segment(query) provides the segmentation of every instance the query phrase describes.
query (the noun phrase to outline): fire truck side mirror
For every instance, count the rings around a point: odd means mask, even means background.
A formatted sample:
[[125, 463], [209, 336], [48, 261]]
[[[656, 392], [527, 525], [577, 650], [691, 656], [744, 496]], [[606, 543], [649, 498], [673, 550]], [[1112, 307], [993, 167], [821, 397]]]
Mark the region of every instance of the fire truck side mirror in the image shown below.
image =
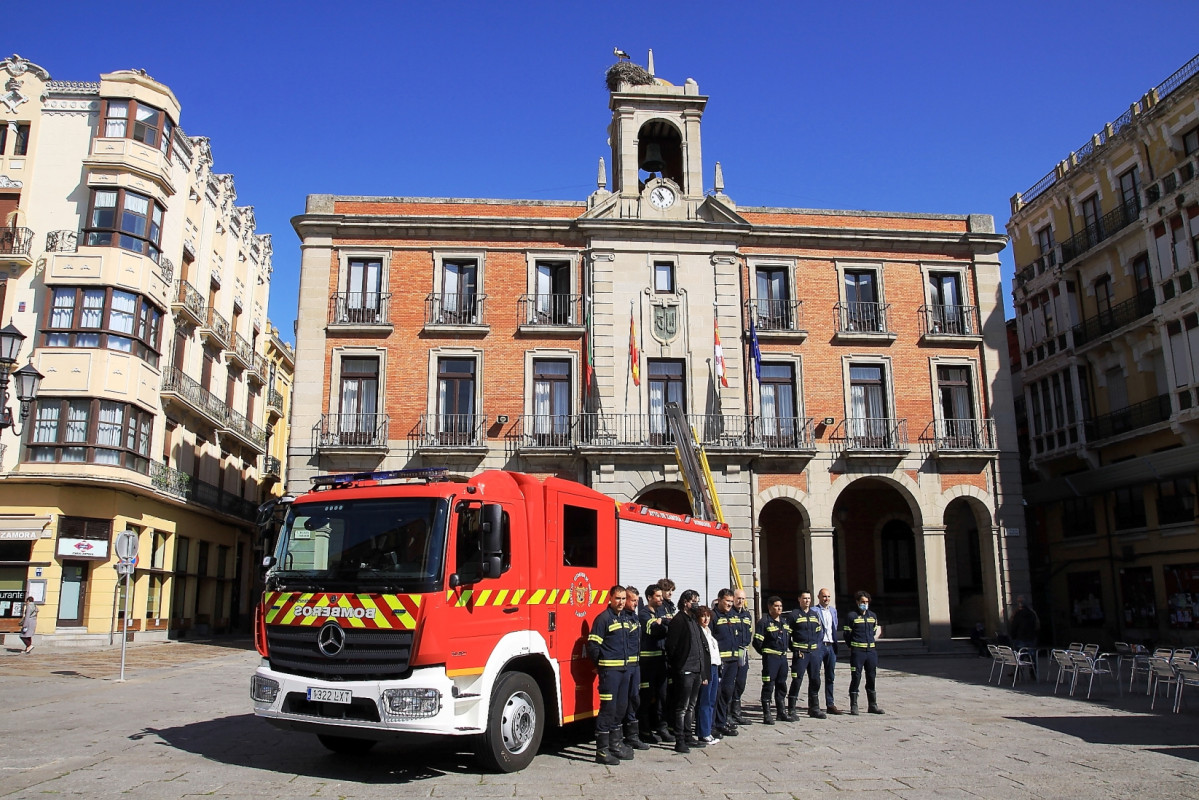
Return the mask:
[[483, 576], [488, 579], [499, 578], [502, 573], [503, 551], [503, 507], [498, 504], [484, 504], [482, 511]]

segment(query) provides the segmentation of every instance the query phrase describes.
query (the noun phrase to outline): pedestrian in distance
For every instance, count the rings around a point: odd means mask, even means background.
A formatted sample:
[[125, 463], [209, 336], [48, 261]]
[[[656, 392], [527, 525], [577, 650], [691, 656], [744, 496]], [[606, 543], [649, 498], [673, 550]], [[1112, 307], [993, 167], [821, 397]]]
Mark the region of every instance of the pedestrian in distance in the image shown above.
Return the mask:
[[768, 613], [759, 620], [755, 632], [753, 646], [762, 658], [762, 683], [761, 699], [764, 724], [774, 725], [771, 702], [781, 717], [785, 716], [788, 666], [787, 655], [789, 648], [789, 622], [782, 614], [783, 604], [781, 598], [772, 595], [766, 602]]
[[622, 724], [627, 708], [629, 674], [627, 669], [630, 641], [622, 615], [627, 596], [624, 586], [615, 585], [609, 591], [608, 605], [593, 621], [587, 640], [588, 653], [598, 670], [600, 707], [596, 720], [596, 762], [611, 766], [633, 757], [633, 750], [623, 745]]
[[1039, 619], [1033, 609], [1027, 605], [1023, 596], [1016, 596], [1015, 607], [1010, 622], [1009, 631], [1012, 647], [1017, 650], [1024, 649], [1034, 649], [1037, 643], [1039, 624]]
[[818, 593], [817, 604], [814, 608], [822, 626], [822, 648], [820, 654], [820, 660], [823, 666], [826, 706], [827, 714], [838, 715], [843, 713], [834, 703], [834, 683], [837, 660], [837, 637], [840, 629], [837, 609], [832, 604], [832, 591], [827, 588], [821, 588]]
[[812, 594], [805, 590], [799, 594], [799, 608], [792, 613], [790, 623], [790, 643], [792, 651], [791, 680], [787, 703], [787, 721], [797, 721], [796, 709], [804, 677], [808, 677], [808, 716], [822, 720], [827, 716], [819, 707], [820, 676], [821, 662], [819, 657], [822, 646], [823, 628], [820, 618], [812, 608]]
[[713, 725], [718, 706], [721, 687], [720, 681], [721, 659], [719, 645], [712, 632], [713, 611], [706, 606], [698, 606], [697, 613], [702, 632], [709, 649], [710, 664], [707, 682], [701, 690], [696, 713], [696, 736], [703, 745], [711, 745], [719, 742], [720, 738], [714, 735]]
[[29, 654], [34, 648], [33, 641], [37, 625], [38, 609], [35, 600], [31, 595], [26, 595], [20, 622], [20, 639], [25, 645], [23, 653]]
[[638, 612], [640, 606], [638, 589], [631, 585], [626, 588], [626, 603], [621, 615], [628, 641], [627, 648], [628, 656], [626, 667], [628, 674], [626, 711], [623, 720], [623, 733], [625, 746], [634, 750], [649, 750], [649, 745], [641, 740], [639, 726], [640, 691], [641, 677], [640, 667], [641, 629]]
[[689, 753], [692, 746], [704, 747], [693, 735], [695, 712], [700, 692], [707, 679], [711, 657], [707, 643], [694, 614], [698, 603], [698, 591], [687, 590], [681, 595], [677, 613], [671, 620], [667, 635], [666, 651], [674, 694], [673, 704], [675, 751], [681, 753]]
[[878, 706], [876, 688], [877, 656], [876, 642], [881, 630], [876, 616], [869, 608], [871, 597], [869, 593], [863, 590], [856, 593], [855, 600], [858, 607], [847, 616], [843, 626], [845, 640], [850, 649], [851, 669], [851, 681], [849, 690], [851, 715], [859, 715], [858, 697], [860, 684], [864, 673], [868, 702], [868, 712], [874, 714], [886, 713]]
[[665, 649], [665, 643], [669, 621], [662, 604], [662, 591], [656, 583], [646, 587], [644, 600], [638, 611], [641, 641], [640, 646], [640, 730], [643, 740], [648, 743], [674, 743], [675, 739], [669, 728], [668, 676]]

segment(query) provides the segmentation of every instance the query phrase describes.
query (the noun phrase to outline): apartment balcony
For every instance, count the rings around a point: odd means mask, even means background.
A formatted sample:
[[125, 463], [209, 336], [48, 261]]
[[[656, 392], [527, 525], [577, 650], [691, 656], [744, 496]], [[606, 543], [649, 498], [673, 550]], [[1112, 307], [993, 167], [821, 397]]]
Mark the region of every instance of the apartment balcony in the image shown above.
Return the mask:
[[927, 342], [948, 343], [960, 342], [973, 344], [982, 341], [982, 330], [977, 305], [923, 305], [918, 310], [921, 322], [921, 335]]
[[251, 381], [260, 385], [265, 385], [269, 372], [269, 361], [264, 355], [257, 353], [252, 353], [252, 364], [247, 368], [246, 375]]
[[200, 326], [201, 337], [220, 349], [228, 349], [230, 345], [230, 329], [228, 321], [213, 307], [208, 306], [203, 321]]
[[899, 458], [908, 454], [910, 449], [906, 419], [888, 418], [845, 418], [833, 432], [829, 440], [839, 447], [843, 457], [850, 459], [862, 458], [867, 459], [880, 457], [889, 458]]
[[847, 302], [834, 305], [835, 337], [840, 340], [865, 341], [877, 341], [884, 342], [897, 339], [897, 335], [889, 329], [888, 318], [889, 305], [875, 302]]
[[171, 165], [165, 154], [159, 148], [131, 138], [96, 136], [91, 143], [90, 153], [83, 161], [85, 166], [98, 168], [103, 172], [109, 172], [114, 169], [131, 171], [156, 182], [167, 196], [175, 195], [175, 188], [171, 180]]
[[207, 309], [203, 295], [189, 282], [181, 279], [179, 283], [179, 291], [172, 304], [172, 312], [196, 326], [205, 324], [207, 317]]
[[256, 451], [260, 454], [265, 451], [266, 443], [266, 431], [252, 422], [239, 412], [229, 409], [228, 416], [223, 430], [237, 438], [246, 446]]
[[750, 299], [745, 302], [747, 320], [752, 320], [759, 339], [787, 340], [801, 342], [807, 338], [808, 333], [803, 316], [803, 301], [782, 299]]
[[1081, 425], [1072, 421], [1060, 427], [1040, 433], [1031, 434], [1031, 461], [1043, 463], [1057, 459], [1069, 457], [1081, 457], [1083, 446], [1081, 436]]
[[425, 299], [425, 327], [440, 331], [473, 334], [485, 334], [489, 329], [485, 316], [486, 295], [431, 293]]
[[31, 229], [23, 227], [0, 227], [0, 263], [21, 267], [27, 267], [33, 264], [32, 246], [34, 235]]
[[174, 367], [165, 367], [163, 371], [161, 394], [164, 403], [174, 403], [207, 421], [217, 430], [225, 427], [229, 418], [230, 410], [224, 401], [214, 395], [193, 379]]
[[1094, 442], [1119, 436], [1133, 431], [1169, 421], [1172, 413], [1170, 395], [1164, 394], [1148, 400], [1131, 405], [1125, 408], [1086, 420], [1085, 431], [1087, 442]]
[[807, 459], [815, 455], [817, 449], [813, 430], [814, 422], [811, 417], [783, 417], [771, 415], [763, 415], [750, 418], [749, 436], [746, 444], [749, 448], [760, 452], [761, 457], [782, 457], [790, 459]]
[[1122, 204], [1093, 223], [1077, 234], [1061, 244], [1062, 263], [1065, 264], [1084, 254], [1102, 242], [1114, 236], [1139, 218], [1140, 208], [1140, 198], [1134, 198]]
[[940, 419], [933, 422], [926, 431], [922, 439], [929, 444], [932, 453], [939, 459], [952, 459], [990, 457], [998, 452], [994, 419]]
[[437, 452], [442, 453], [453, 452], [479, 454], [485, 452], [488, 446], [487, 432], [488, 418], [482, 414], [427, 414], [422, 414], [417, 426], [408, 434], [410, 447], [417, 452]]
[[149, 474], [153, 488], [163, 494], [195, 504], [248, 521], [254, 521], [257, 516], [257, 504], [215, 486], [201, 481], [191, 475], [158, 462], [150, 462]]
[[328, 325], [341, 331], [384, 332], [390, 332], [393, 328], [389, 315], [389, 308], [392, 295], [388, 293], [368, 292], [338, 292], [330, 298]]
[[388, 447], [389, 414], [374, 414], [325, 414], [313, 429], [314, 447], [323, 452], [359, 453], [370, 451], [386, 451]]
[[267, 479], [279, 479], [281, 476], [281, 460], [273, 456], [265, 456], [262, 471], [262, 476]]
[[267, 403], [266, 407], [268, 416], [268, 422], [282, 418], [284, 414], [284, 396], [277, 390], [271, 387], [267, 393]]
[[244, 369], [249, 369], [253, 367], [254, 361], [254, 353], [252, 347], [248, 341], [238, 333], [232, 333], [232, 345], [229, 349], [226, 355], [228, 362]]
[[168, 286], [173, 283], [175, 270], [175, 266], [172, 260], [165, 256], [160, 254], [157, 260], [159, 267], [159, 271], [164, 281]]
[[575, 334], [583, 332], [585, 321], [583, 302], [583, 296], [579, 294], [553, 293], [555, 294], [523, 294], [517, 298], [517, 322], [520, 330], [541, 333], [564, 333]]
[[1120, 303], [1086, 320], [1072, 329], [1073, 343], [1076, 349], [1097, 341], [1111, 333], [1118, 331], [1141, 319], [1150, 317], [1156, 305], [1155, 292], [1151, 289], [1140, 293], [1135, 297]]
[[46, 233], [45, 251], [50, 252], [73, 253], [77, 251], [78, 244], [79, 232], [74, 230], [57, 230]]
[[1059, 262], [1057, 246], [1055, 246], [1024, 267], [1017, 270], [1014, 277], [1013, 288], [1019, 290], [1028, 285], [1025, 295], [1034, 293], [1042, 288], [1041, 283], [1047, 283], [1050, 281], [1038, 281], [1036, 286], [1030, 285], [1039, 276], [1047, 274], [1053, 275]]
[[559, 454], [564, 451], [572, 451], [580, 442], [580, 427], [582, 418], [578, 415], [562, 414], [543, 414], [539, 415], [521, 415], [517, 417], [511, 430], [505, 434], [505, 440], [508, 450], [527, 454], [540, 452], [552, 454]]

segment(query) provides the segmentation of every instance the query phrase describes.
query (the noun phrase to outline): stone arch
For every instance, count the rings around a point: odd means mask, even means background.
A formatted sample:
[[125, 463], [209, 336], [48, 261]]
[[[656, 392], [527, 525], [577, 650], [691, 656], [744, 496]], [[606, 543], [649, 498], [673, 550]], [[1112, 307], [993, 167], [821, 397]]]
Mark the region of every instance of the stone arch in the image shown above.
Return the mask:
[[946, 571], [950, 624], [953, 635], [968, 635], [977, 622], [982, 622], [989, 636], [1003, 632], [1002, 613], [1002, 589], [1000, 585], [1000, 546], [989, 494], [975, 486], [959, 485], [947, 490], [937, 497], [936, 512], [945, 530]]
[[891, 485], [904, 499], [912, 515], [911, 523], [915, 531], [921, 529], [924, 524], [924, 512], [918, 499], [921, 494], [919, 486], [912, 478], [901, 472], [884, 474], [856, 474], [845, 473], [831, 482], [827, 499], [827, 525], [833, 526], [832, 513], [844, 492], [855, 483], [865, 479], [874, 480]]
[[636, 493], [633, 502], [658, 510], [687, 515], [692, 514], [692, 510], [686, 490], [683, 484], [677, 481], [657, 481], [646, 486]]

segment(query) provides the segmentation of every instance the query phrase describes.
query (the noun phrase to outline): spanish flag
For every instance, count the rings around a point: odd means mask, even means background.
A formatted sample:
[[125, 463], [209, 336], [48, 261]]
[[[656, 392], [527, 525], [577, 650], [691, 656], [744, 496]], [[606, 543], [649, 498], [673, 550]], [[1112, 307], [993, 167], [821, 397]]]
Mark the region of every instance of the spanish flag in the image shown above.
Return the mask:
[[639, 351], [636, 332], [635, 319], [631, 310], [630, 315], [630, 328], [629, 349], [630, 367], [633, 381], [635, 385], [640, 386]]

